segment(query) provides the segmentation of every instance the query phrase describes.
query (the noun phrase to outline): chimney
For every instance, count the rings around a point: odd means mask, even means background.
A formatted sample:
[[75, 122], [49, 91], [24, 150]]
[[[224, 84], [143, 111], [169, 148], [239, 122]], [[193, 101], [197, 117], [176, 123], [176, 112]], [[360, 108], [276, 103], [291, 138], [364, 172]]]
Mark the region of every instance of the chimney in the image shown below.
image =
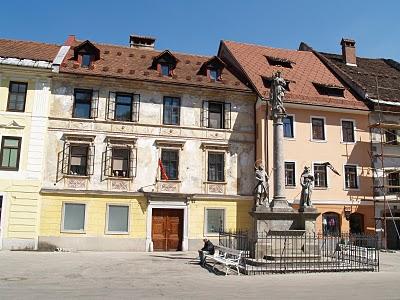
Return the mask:
[[355, 41], [351, 39], [348, 39], [342, 38], [341, 42], [342, 50], [342, 55], [343, 61], [347, 64], [345, 65], [353, 66], [357, 66], [356, 61], [356, 56]]
[[130, 35], [130, 47], [133, 48], [149, 49], [154, 50], [154, 47], [156, 39], [152, 37], [135, 35]]
[[76, 40], [76, 39], [75, 35], [69, 35], [64, 43], [64, 45], [68, 46], [72, 46]]

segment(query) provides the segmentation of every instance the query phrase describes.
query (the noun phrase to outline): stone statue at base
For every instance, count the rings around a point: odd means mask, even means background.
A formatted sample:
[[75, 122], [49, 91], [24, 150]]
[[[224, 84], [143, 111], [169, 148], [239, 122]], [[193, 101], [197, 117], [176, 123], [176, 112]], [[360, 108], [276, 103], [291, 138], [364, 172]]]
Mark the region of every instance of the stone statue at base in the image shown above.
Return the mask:
[[273, 78], [270, 91], [270, 100], [272, 107], [272, 113], [274, 117], [281, 115], [285, 116], [286, 115], [286, 111], [283, 104], [283, 97], [285, 93], [286, 82], [281, 76], [281, 72], [277, 71]]
[[310, 168], [306, 166], [305, 165], [303, 173], [301, 174], [300, 183], [302, 187], [300, 202], [300, 207], [299, 211], [304, 211], [305, 206], [306, 207], [312, 207], [311, 196], [314, 183], [314, 177], [310, 172]]
[[256, 202], [256, 207], [262, 206], [266, 206], [267, 203], [269, 203], [269, 189], [268, 180], [269, 178], [267, 174], [264, 169], [263, 165], [259, 163], [259, 165], [255, 167], [255, 177], [257, 181], [256, 185], [254, 189], [255, 200]]

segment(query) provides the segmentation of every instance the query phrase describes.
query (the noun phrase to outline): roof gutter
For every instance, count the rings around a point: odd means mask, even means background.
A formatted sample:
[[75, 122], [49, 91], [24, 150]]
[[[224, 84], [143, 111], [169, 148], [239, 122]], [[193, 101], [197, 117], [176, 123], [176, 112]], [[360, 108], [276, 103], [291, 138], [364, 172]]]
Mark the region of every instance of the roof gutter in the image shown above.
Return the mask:
[[370, 98], [368, 97], [367, 99], [374, 103], [378, 104], [382, 104], [392, 106], [396, 106], [400, 107], [400, 102], [395, 102], [383, 100], [376, 99]]

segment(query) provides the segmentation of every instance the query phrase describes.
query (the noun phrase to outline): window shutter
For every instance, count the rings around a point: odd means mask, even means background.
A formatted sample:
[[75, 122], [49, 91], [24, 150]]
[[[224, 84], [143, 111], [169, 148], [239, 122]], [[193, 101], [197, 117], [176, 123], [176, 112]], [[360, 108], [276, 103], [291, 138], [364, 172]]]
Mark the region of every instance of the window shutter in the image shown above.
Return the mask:
[[224, 106], [224, 128], [226, 129], [230, 129], [231, 127], [231, 103], [226, 103], [225, 101]]
[[63, 147], [62, 156], [62, 162], [61, 173], [67, 175], [65, 174], [69, 174], [70, 155], [70, 145], [69, 143], [65, 142]]
[[131, 148], [130, 155], [130, 159], [129, 163], [130, 165], [129, 174], [131, 178], [134, 177], [136, 177], [137, 167], [137, 148]]
[[203, 101], [203, 105], [201, 113], [201, 126], [203, 127], [207, 127], [210, 125], [208, 124], [209, 118], [209, 110], [208, 112], [209, 106], [209, 101]]
[[132, 121], [134, 122], [138, 122], [139, 120], [140, 101], [140, 96], [139, 94], [135, 94], [133, 95], [132, 112]]
[[88, 154], [87, 171], [87, 175], [89, 175], [89, 176], [94, 174], [94, 170], [95, 152], [95, 146], [93, 145], [89, 145], [88, 150]]
[[91, 118], [95, 118], [94, 119], [98, 117], [98, 113], [99, 99], [99, 92], [98, 90], [94, 90], [92, 93], [91, 113]]
[[106, 150], [103, 154], [103, 175], [106, 177], [112, 176], [112, 147], [107, 145]]
[[115, 103], [116, 93], [110, 91], [109, 94], [107, 105], [106, 115], [106, 119], [111, 120], [113, 120], [115, 116]]

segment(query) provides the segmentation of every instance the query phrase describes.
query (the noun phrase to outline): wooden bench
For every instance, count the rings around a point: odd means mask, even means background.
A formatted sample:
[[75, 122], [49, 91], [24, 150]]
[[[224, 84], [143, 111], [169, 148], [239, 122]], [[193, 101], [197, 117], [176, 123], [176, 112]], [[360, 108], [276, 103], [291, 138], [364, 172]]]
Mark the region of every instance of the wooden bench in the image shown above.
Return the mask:
[[215, 269], [215, 265], [218, 263], [224, 265], [226, 270], [224, 275], [228, 275], [229, 269], [230, 268], [232, 267], [236, 269], [237, 275], [241, 275], [239, 269], [242, 258], [243, 251], [229, 248], [218, 245], [215, 246], [215, 254], [213, 255], [205, 255], [204, 263], [206, 263], [208, 259], [211, 262], [209, 263], [213, 262], [213, 266], [212, 267], [214, 271]]

